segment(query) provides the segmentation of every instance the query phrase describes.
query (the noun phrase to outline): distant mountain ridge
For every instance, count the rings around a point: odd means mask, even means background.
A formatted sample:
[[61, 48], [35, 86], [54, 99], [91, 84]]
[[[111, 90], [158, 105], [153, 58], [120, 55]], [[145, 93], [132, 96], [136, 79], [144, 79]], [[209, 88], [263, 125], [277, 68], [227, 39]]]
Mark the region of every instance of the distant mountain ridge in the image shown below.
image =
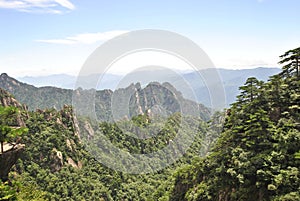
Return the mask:
[[181, 112], [188, 115], [199, 116], [204, 120], [208, 120], [211, 113], [210, 109], [201, 104], [195, 102], [184, 98], [181, 93], [169, 83], [165, 83], [161, 84], [157, 82], [153, 82], [142, 88], [140, 83], [132, 84], [124, 88], [113, 91], [108, 89], [95, 91], [94, 89], [86, 90], [80, 88], [76, 90], [58, 88], [56, 87], [35, 87], [35, 86], [20, 82], [4, 73], [0, 75], [0, 87], [6, 90], [12, 94], [21, 102], [27, 105], [30, 110], [53, 108], [60, 109], [64, 107], [64, 105], [71, 105], [75, 103], [77, 111], [83, 114], [87, 111], [95, 111], [97, 120], [108, 121], [125, 118], [130, 118], [139, 114], [160, 115], [166, 116], [177, 112]]
[[[81, 84], [83, 88], [91, 88], [88, 86], [92, 86], [98, 90], [109, 89], [114, 90], [119, 87], [118, 83], [123, 80], [123, 88], [130, 85], [133, 82], [140, 82], [142, 86], [147, 85], [150, 81], [164, 82], [168, 82], [174, 86], [178, 90], [182, 93], [184, 97], [204, 104], [208, 106], [210, 105], [209, 93], [203, 81], [199, 79], [199, 75], [208, 77], [215, 71], [211, 69], [204, 69], [197, 72], [179, 72], [178, 75], [163, 70], [155, 71], [138, 71], [124, 78], [121, 75], [107, 74], [101, 79], [101, 84], [95, 87], [92, 83], [96, 83], [101, 76], [99, 75], [94, 75], [86, 76], [86, 82]], [[235, 101], [235, 97], [239, 94], [238, 90], [239, 86], [243, 85], [248, 77], [255, 77], [260, 80], [267, 81], [270, 76], [280, 72], [280, 68], [273, 68], [257, 67], [259, 68], [234, 70], [217, 68], [217, 73], [218, 72], [224, 88], [227, 101], [227, 105]], [[50, 86], [68, 89], [74, 89], [78, 77], [64, 74], [56, 74], [58, 75], [40, 76], [33, 77], [29, 76], [17, 78], [20, 81], [31, 84], [38, 87]], [[179, 81], [176, 76], [180, 76], [190, 84], [194, 93], [183, 87], [183, 83]]]
[[68, 89], [72, 89], [74, 88], [74, 84], [76, 80], [76, 77], [71, 75], [63, 74], [52, 74], [54, 75], [38, 76], [31, 76], [17, 77], [17, 78], [19, 81], [33, 85], [37, 87], [51, 86], [56, 87]]

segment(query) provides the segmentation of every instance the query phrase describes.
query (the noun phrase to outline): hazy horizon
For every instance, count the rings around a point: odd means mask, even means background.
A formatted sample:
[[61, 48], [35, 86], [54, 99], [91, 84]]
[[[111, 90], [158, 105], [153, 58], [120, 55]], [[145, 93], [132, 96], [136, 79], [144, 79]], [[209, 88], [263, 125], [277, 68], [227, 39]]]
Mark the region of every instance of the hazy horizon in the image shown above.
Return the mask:
[[[181, 35], [188, 38], [198, 44], [210, 58], [215, 66], [227, 69], [243, 69], [257, 67], [276, 67], [280, 56], [285, 50], [295, 48], [299, 42], [300, 28], [293, 26], [300, 21], [297, 15], [300, 2], [294, 1], [251, 0], [243, 1], [190, 1], [186, 2], [174, 1], [159, 1], [143, 2], [137, 1], [113, 3], [104, 1], [54, 0], [0, 0], [0, 20], [1, 34], [0, 66], [1, 71], [13, 76], [31, 76], [57, 74], [66, 74], [77, 75], [90, 54], [98, 47], [113, 37], [136, 30], [150, 29], [167, 30]], [[125, 73], [130, 71], [129, 67], [148, 64], [161, 65], [177, 69], [185, 68], [180, 60], [169, 55], [143, 53], [136, 53], [124, 58], [110, 71], [114, 73]]]
[[[59, 76], [63, 75], [68, 76], [77, 77], [79, 73], [80, 72], [71, 72], [45, 73], [47, 74], [39, 73], [30, 73], [24, 74], [20, 73], [7, 73], [10, 71], [5, 71], [4, 69], [4, 71], [0, 73], [0, 74], [4, 73], [8, 74], [8, 76], [16, 78], [21, 78], [32, 77], [32, 78], [36, 77], [40, 77]], [[280, 68], [282, 67], [278, 66], [258, 67], [260, 66], [256, 67], [238, 68], [233, 68], [217, 67], [214, 69], [221, 70], [231, 70], [235, 71], [244, 70], [250, 70], [262, 68], [277, 69], [282, 69]], [[185, 69], [170, 69], [175, 71], [173, 72], [181, 73], [186, 74], [184, 73], [189, 73], [197, 71], [198, 70], [189, 69], [183, 70]], [[111, 75], [122, 76], [127, 75], [123, 72], [112, 72], [107, 74]], [[211, 69], [213, 68], [205, 68], [203, 69], [200, 70], [206, 70]], [[95, 74], [91, 74], [89, 75], [93, 75]]]

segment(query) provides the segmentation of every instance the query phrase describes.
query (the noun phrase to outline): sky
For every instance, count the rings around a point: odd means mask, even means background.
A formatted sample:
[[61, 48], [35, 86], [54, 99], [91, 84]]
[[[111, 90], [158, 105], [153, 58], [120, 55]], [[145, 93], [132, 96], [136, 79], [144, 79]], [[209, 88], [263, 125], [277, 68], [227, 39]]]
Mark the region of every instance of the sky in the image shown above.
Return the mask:
[[[300, 1], [296, 0], [188, 0], [184, 1], [174, 0], [51, 0], [0, 0], [0, 69], [1, 73], [5, 72], [12, 76], [19, 77], [29, 75], [45, 75], [63, 73], [76, 75], [88, 57], [95, 49], [106, 41], [121, 34], [136, 30], [149, 29], [157, 29], [166, 30], [180, 34], [197, 43], [207, 54], [216, 66], [220, 68], [237, 69], [260, 67], [278, 67], [279, 55], [290, 49], [298, 47], [300, 43], [300, 19], [299, 15]], [[127, 62], [120, 62], [123, 66], [113, 68], [115, 73], [124, 73], [127, 67], [142, 60], [149, 65], [156, 55], [138, 55]], [[163, 65], [175, 65], [181, 63], [173, 59]], [[163, 55], [158, 59], [163, 60]]]

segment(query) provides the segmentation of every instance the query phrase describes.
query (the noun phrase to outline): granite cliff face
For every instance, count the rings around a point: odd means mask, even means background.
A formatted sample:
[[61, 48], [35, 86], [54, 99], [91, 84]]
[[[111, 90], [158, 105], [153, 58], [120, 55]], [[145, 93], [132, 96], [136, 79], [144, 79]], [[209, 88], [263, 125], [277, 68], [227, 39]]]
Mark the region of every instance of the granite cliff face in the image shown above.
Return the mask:
[[14, 97], [4, 90], [5, 89], [0, 88], [0, 105], [5, 106], [3, 107], [11, 106], [16, 107], [20, 109], [26, 109], [26, 106], [19, 103]]
[[26, 126], [25, 123], [25, 119], [29, 118], [28, 117], [27, 106], [18, 102], [13, 96], [6, 91], [4, 89], [0, 88], [0, 106], [6, 107], [10, 106], [18, 108], [18, 109], [23, 112], [21, 113], [17, 116], [16, 122], [17, 120], [17, 126], [23, 127], [21, 126]]
[[[201, 116], [201, 119], [208, 120], [210, 115], [210, 110], [201, 104], [197, 104], [196, 102], [183, 98], [182, 94], [174, 88], [171, 84], [167, 83], [160, 84], [160, 83], [154, 82], [150, 83], [144, 88], [141, 87], [140, 83], [130, 85], [127, 89], [119, 89], [114, 92], [112, 99], [112, 106], [115, 106], [120, 119], [122, 116], [131, 118], [132, 117], [141, 114], [147, 114], [151, 116], [159, 115], [162, 116], [168, 116], [177, 112], [181, 112], [182, 114], [194, 116]], [[129, 108], [128, 113], [126, 116], [126, 110], [123, 108]]]

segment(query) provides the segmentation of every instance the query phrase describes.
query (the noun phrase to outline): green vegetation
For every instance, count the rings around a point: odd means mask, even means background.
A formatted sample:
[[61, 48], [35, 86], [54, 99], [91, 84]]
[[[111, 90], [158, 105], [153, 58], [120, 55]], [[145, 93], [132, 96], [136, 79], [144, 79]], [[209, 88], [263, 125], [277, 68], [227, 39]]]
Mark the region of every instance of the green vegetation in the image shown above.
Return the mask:
[[300, 200], [300, 162], [299, 158], [300, 136], [300, 95], [299, 62], [300, 48], [286, 52], [281, 58], [281, 63], [287, 64], [283, 67], [282, 73], [271, 77], [269, 81], [265, 83], [259, 81], [255, 78], [249, 78], [244, 86], [240, 87], [241, 93], [237, 98], [237, 100], [228, 111], [223, 131], [221, 135], [209, 156], [194, 162], [192, 165], [182, 167], [175, 175], [175, 186], [171, 192], [170, 200], [287, 200]]
[[[99, 123], [83, 118], [78, 119], [74, 118], [71, 107], [65, 106], [60, 112], [54, 109], [40, 110], [36, 112], [29, 112], [27, 116], [23, 118], [28, 129], [28, 134], [22, 137], [22, 143], [26, 144], [26, 148], [21, 158], [17, 163], [9, 180], [19, 185], [12, 184], [10, 185], [5, 184], [8, 193], [13, 192], [13, 197], [9, 200], [35, 200], [39, 200], [43, 199], [48, 200], [157, 200], [165, 191], [165, 187], [157, 188], [162, 184], [166, 184], [171, 183], [169, 179], [175, 169], [183, 164], [190, 163], [192, 158], [199, 155], [204, 134], [208, 131], [208, 125], [200, 119], [192, 117], [188, 118], [193, 125], [200, 128], [196, 130], [197, 134], [191, 148], [187, 152], [179, 161], [166, 169], [156, 173], [149, 174], [135, 175], [125, 174], [121, 172], [117, 172], [104, 166], [93, 157], [90, 153], [86, 151], [82, 142], [91, 130], [86, 128], [88, 123], [95, 134], [93, 140], [97, 140], [98, 132], [101, 132], [119, 148], [134, 153], [144, 153], [153, 151], [166, 146], [165, 142], [174, 137], [179, 127], [181, 117], [180, 113], [175, 113], [166, 120], [166, 123], [158, 122], [154, 125], [148, 124], [151, 120], [149, 116], [145, 115], [141, 115], [134, 117], [130, 120], [125, 120], [118, 122], [118, 124], [105, 122]], [[133, 125], [137, 126], [143, 132], [145, 127], [151, 125], [150, 131], [155, 131], [159, 128], [161, 130], [157, 136], [144, 141], [140, 139], [133, 137], [137, 133], [129, 128]], [[119, 127], [124, 128], [128, 126], [128, 134], [124, 134]], [[187, 124], [183, 129], [186, 133], [191, 132]], [[27, 193], [33, 189], [36, 190], [34, 194]], [[82, 136], [79, 137], [77, 128]]]
[[[115, 123], [94, 121], [86, 117], [75, 118], [71, 107], [65, 105], [62, 110], [48, 109], [29, 112], [21, 117], [28, 129], [28, 133], [22, 137], [22, 143], [26, 144], [26, 149], [11, 173], [9, 182], [0, 182], [0, 200], [146, 200], [175, 201], [187, 200], [250, 201], [254, 200], [263, 201], [295, 201], [300, 200], [300, 77], [300, 47], [282, 54], [280, 63], [284, 64], [283, 71], [277, 75], [272, 76], [268, 82], [262, 82], [251, 76], [240, 89], [241, 93], [227, 111], [225, 116], [220, 112], [215, 113], [207, 123], [202, 119], [191, 116], [184, 117], [179, 113], [175, 111], [164, 121], [158, 116], [154, 117], [148, 114], [136, 115], [126, 120], [121, 120]], [[170, 145], [179, 132], [185, 139], [194, 134], [193, 143], [182, 158], [166, 168], [153, 173], [132, 175], [116, 171], [106, 167], [96, 160], [102, 153], [92, 144], [103, 143], [104, 137], [121, 150], [137, 154], [151, 153]], [[7, 115], [14, 114], [14, 108], [1, 108], [1, 115]], [[11, 126], [7, 118], [1, 118], [1, 126]], [[150, 170], [158, 166], [145, 164], [145, 168]], [[181, 143], [173, 146], [175, 152], [180, 150]], [[3, 141], [8, 141], [8, 135], [4, 135]], [[86, 144], [90, 145], [87, 152]]]
[[16, 198], [16, 190], [13, 186], [8, 184], [8, 182], [4, 182], [0, 181], [0, 200], [15, 200]]

